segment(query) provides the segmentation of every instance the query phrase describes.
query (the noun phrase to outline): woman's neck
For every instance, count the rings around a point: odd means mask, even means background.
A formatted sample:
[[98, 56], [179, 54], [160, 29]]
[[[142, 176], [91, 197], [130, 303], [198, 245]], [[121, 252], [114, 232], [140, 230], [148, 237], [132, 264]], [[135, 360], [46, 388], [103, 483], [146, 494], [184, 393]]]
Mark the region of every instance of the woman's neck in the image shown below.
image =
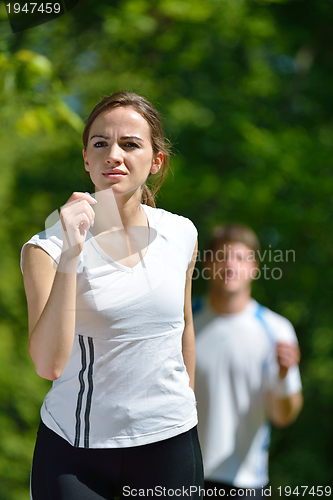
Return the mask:
[[103, 232], [119, 230], [127, 227], [128, 226], [147, 226], [147, 218], [145, 213], [140, 204], [139, 193], [125, 199], [125, 197], [116, 197], [113, 192], [112, 188], [94, 193], [97, 203], [93, 207], [95, 214], [95, 219], [93, 228], [90, 231], [94, 236]]

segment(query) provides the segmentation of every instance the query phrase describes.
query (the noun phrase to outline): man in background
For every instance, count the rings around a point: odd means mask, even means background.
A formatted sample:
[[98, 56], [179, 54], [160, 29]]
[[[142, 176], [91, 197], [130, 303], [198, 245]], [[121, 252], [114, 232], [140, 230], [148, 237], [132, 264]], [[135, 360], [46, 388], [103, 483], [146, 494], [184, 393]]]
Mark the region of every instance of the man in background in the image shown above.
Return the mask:
[[216, 488], [214, 495], [219, 496], [219, 490], [224, 489], [225, 496], [242, 499], [246, 494], [243, 489], [255, 489], [257, 499], [262, 497], [263, 488], [268, 482], [268, 450], [270, 434], [270, 422], [279, 427], [287, 426], [295, 420], [303, 405], [299, 367], [300, 353], [294, 329], [287, 319], [260, 305], [251, 296], [251, 283], [259, 271], [258, 260], [259, 242], [255, 234], [248, 226], [237, 224], [216, 228], [209, 249], [205, 253], [205, 277], [209, 279], [208, 297], [194, 305], [194, 325], [196, 333], [196, 391], [199, 419], [198, 428], [204, 463], [206, 490]]

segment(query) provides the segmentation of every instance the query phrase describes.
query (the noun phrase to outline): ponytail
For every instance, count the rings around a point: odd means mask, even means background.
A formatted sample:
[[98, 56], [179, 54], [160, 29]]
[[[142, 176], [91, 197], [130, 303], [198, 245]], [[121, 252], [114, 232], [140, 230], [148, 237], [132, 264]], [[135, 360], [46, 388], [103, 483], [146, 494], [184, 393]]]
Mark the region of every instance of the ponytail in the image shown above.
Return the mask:
[[143, 186], [143, 188], [141, 198], [141, 203], [147, 205], [151, 207], [156, 208], [156, 203], [155, 205], [154, 197], [151, 191], [145, 183]]

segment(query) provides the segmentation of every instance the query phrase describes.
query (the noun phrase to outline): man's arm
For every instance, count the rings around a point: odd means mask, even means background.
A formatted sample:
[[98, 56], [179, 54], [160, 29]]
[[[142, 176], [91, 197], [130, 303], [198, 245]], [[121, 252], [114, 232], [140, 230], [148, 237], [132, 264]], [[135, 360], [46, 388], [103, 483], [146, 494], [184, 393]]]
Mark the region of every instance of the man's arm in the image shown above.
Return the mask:
[[278, 380], [275, 387], [267, 392], [267, 405], [269, 418], [273, 424], [279, 427], [283, 427], [292, 423], [298, 417], [303, 405], [303, 398], [301, 390], [292, 394], [288, 394], [288, 381], [287, 377], [288, 371], [292, 366], [298, 365], [300, 358], [300, 352], [298, 344], [293, 343], [277, 342], [277, 359], [279, 366], [279, 371]]

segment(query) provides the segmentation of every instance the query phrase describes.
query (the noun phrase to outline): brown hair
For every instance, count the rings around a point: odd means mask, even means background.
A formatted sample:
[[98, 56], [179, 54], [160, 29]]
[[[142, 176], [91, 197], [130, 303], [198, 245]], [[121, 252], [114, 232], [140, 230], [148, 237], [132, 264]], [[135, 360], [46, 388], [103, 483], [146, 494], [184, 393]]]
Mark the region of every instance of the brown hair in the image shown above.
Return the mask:
[[213, 256], [215, 253], [222, 245], [230, 243], [241, 243], [253, 250], [255, 256], [257, 262], [258, 260], [258, 253], [260, 250], [260, 244], [258, 239], [256, 235], [252, 229], [248, 226], [244, 224], [236, 223], [230, 223], [224, 226], [219, 226], [214, 229], [208, 248], [211, 252]]
[[150, 127], [151, 133], [151, 143], [154, 156], [161, 152], [164, 156], [163, 162], [158, 174], [154, 174], [154, 180], [157, 175], [157, 181], [151, 183], [151, 190], [145, 183], [142, 190], [141, 203], [155, 207], [155, 197], [157, 192], [161, 186], [167, 173], [170, 159], [170, 145], [164, 135], [159, 114], [153, 105], [147, 100], [135, 93], [127, 92], [117, 92], [111, 95], [106, 96], [96, 105], [87, 120], [85, 128], [83, 132], [83, 140], [84, 148], [87, 149], [90, 129], [95, 119], [103, 112], [115, 108], [128, 106], [133, 108], [146, 120]]

